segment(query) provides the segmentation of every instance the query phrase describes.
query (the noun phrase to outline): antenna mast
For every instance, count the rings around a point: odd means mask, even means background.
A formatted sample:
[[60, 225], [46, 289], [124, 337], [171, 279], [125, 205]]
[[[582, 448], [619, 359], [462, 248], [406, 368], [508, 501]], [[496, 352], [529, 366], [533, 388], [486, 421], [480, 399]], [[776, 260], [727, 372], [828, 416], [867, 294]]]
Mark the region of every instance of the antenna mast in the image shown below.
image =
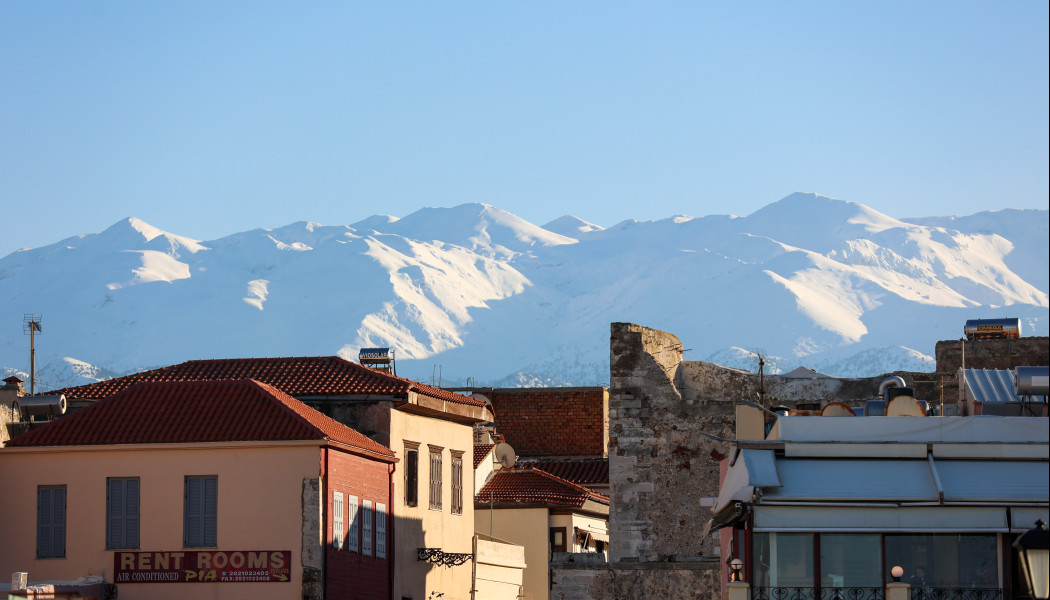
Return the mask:
[[31, 343], [30, 364], [30, 395], [35, 395], [35, 335], [42, 332], [41, 320], [43, 315], [37, 315], [30, 313], [25, 313], [23, 323], [24, 334], [29, 335]]

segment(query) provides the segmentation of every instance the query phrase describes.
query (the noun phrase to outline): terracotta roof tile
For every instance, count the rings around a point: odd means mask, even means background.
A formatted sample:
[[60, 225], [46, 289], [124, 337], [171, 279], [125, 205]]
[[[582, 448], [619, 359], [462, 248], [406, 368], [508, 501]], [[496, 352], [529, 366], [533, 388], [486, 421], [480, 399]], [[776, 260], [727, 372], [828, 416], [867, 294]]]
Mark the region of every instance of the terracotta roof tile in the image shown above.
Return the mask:
[[604, 485], [609, 485], [609, 462], [607, 458], [584, 458], [580, 459], [527, 459], [518, 461], [518, 466], [535, 468], [583, 486]]
[[81, 399], [104, 399], [139, 382], [252, 379], [270, 385], [294, 397], [326, 396], [385, 395], [407, 397], [409, 391], [454, 403], [473, 406], [487, 406], [484, 401], [378, 371], [339, 357], [298, 357], [196, 360], [95, 383], [56, 390], [48, 393]]
[[586, 488], [538, 469], [523, 468], [497, 470], [491, 479], [484, 485], [475, 498], [476, 502], [483, 503], [493, 502], [497, 503], [540, 504], [562, 506], [582, 507], [587, 500], [593, 500], [605, 504], [609, 504], [609, 499]]
[[474, 446], [473, 461], [475, 470], [489, 454], [495, 446], [495, 444], [475, 444]]
[[382, 458], [393, 459], [394, 453], [389, 448], [313, 409], [274, 387], [252, 380], [220, 380], [212, 381], [140, 382], [90, 406], [44, 426], [15, 437], [6, 445], [10, 447], [256, 441], [327, 440], [340, 443]]

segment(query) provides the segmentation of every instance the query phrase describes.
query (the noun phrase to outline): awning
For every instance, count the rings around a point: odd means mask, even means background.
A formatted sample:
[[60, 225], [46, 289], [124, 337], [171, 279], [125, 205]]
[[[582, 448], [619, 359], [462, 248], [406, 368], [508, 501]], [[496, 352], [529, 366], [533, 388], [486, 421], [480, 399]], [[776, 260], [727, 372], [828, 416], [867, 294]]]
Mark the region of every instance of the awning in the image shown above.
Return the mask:
[[762, 488], [762, 503], [768, 500], [775, 501], [823, 502], [836, 501], [916, 501], [939, 502], [939, 495], [929, 462], [925, 460], [804, 459], [786, 458], [775, 461], [782, 484], [778, 487]]
[[768, 488], [780, 486], [781, 482], [777, 472], [775, 456], [773, 450], [742, 449], [739, 453], [735, 461], [730, 467], [720, 489], [720, 493], [712, 512], [717, 515], [727, 509], [735, 502], [751, 502], [755, 487]]
[[587, 527], [575, 527], [575, 531], [576, 535], [585, 534], [589, 535], [592, 539], [609, 543], [609, 535], [607, 531], [601, 531], [595, 528]]
[[754, 506], [754, 532], [863, 532], [996, 533], [1009, 531], [1006, 507], [914, 506], [896, 507], [802, 506]]

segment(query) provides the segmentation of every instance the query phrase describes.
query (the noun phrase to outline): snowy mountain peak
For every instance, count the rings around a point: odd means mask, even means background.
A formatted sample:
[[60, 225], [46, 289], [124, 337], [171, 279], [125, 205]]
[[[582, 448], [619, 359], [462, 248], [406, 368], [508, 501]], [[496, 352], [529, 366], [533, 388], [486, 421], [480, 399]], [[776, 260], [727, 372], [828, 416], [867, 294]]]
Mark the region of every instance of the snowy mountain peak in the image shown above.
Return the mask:
[[[700, 356], [753, 370], [757, 354], [741, 348], [763, 348], [767, 372], [788, 372], [802, 365], [833, 375], [868, 375], [901, 368], [928, 368], [935, 341], [959, 338], [965, 319], [1018, 317], [1028, 335], [1048, 334], [1047, 211], [1002, 211], [965, 217], [895, 220], [860, 204], [800, 192], [747, 216], [672, 217], [654, 221], [626, 221], [606, 230], [569, 215], [540, 227], [487, 203], [423, 209], [401, 219], [378, 214], [348, 227], [303, 221], [281, 227], [247, 231], [200, 243], [128, 217], [101, 233], [73, 237], [48, 246], [0, 258], [0, 325], [17, 328], [25, 311], [45, 315], [45, 335], [36, 349], [45, 389], [197, 358], [339, 354], [353, 358], [362, 346], [390, 346], [396, 350], [399, 374], [425, 381], [438, 372], [448, 385], [471, 377], [480, 385], [594, 385], [608, 382], [608, 323], [626, 320], [675, 333]], [[24, 347], [0, 344], [0, 367], [23, 372], [29, 367]]]
[[543, 226], [543, 229], [568, 237], [573, 238], [593, 232], [605, 230], [602, 227], [571, 215], [566, 215], [549, 222]]

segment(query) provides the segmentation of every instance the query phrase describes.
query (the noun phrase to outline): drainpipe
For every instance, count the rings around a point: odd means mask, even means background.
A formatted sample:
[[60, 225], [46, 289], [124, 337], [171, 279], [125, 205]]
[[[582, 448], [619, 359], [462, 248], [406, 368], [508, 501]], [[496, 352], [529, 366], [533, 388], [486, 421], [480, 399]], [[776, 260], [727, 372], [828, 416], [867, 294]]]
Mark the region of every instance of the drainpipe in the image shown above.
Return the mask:
[[394, 508], [395, 503], [394, 488], [394, 474], [396, 470], [396, 464], [392, 463], [389, 466], [389, 488], [387, 533], [388, 537], [388, 590], [389, 600], [394, 600], [394, 590], [396, 550], [395, 542], [396, 538], [395, 531], [395, 526], [396, 520]]
[[321, 481], [321, 501], [322, 515], [321, 548], [321, 598], [324, 599], [327, 594], [327, 551], [328, 545], [327, 532], [330, 513], [327, 502], [328, 495], [329, 471], [329, 457], [330, 447], [324, 447], [324, 471]]

